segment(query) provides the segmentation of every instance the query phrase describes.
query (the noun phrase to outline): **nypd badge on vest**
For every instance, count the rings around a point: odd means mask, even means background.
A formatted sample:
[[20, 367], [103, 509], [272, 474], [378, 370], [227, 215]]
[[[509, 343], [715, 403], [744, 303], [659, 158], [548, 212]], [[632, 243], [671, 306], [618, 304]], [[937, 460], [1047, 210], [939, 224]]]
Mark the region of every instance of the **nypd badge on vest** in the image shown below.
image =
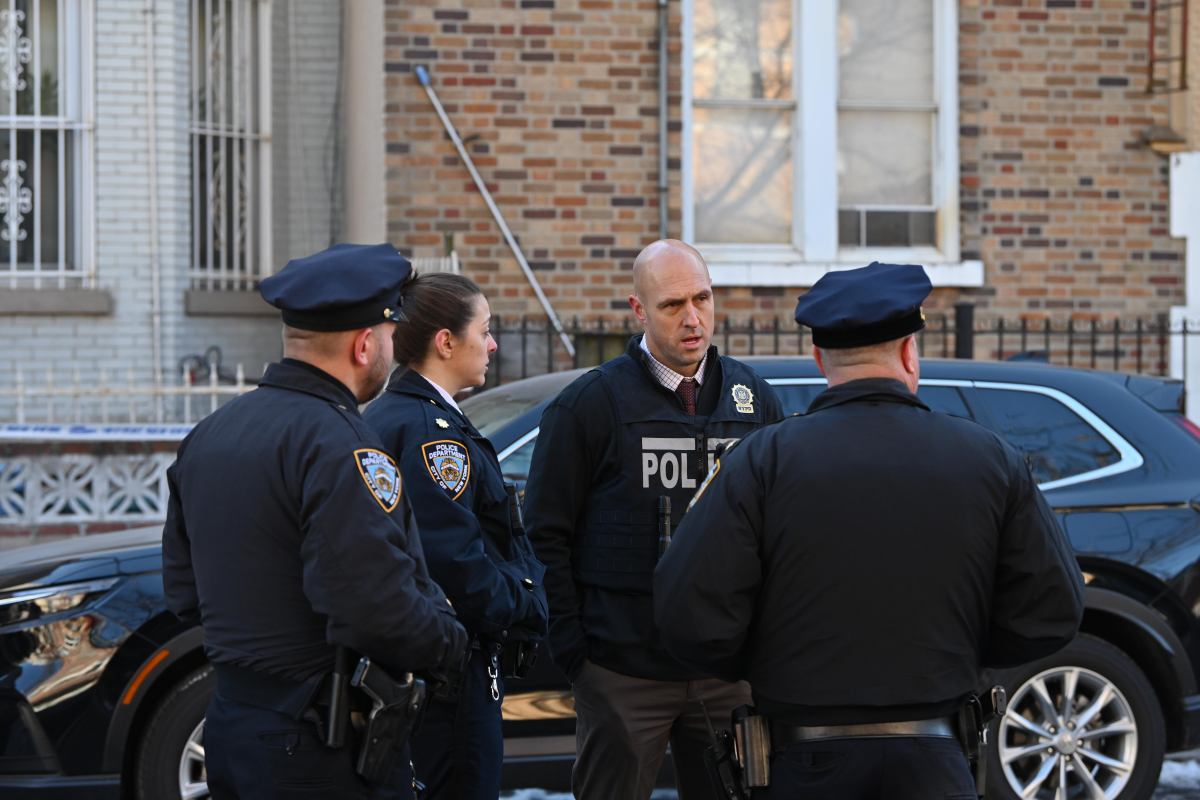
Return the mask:
[[742, 384], [736, 384], [732, 387], [731, 392], [735, 405], [736, 411], [745, 414], [754, 414], [754, 409], [753, 403], [754, 397], [752, 391], [746, 386]]
[[395, 462], [384, 452], [373, 449], [359, 449], [354, 452], [356, 464], [368, 488], [384, 510], [389, 513], [395, 509], [401, 495], [401, 478]]
[[459, 442], [451, 440], [440, 440], [422, 444], [422, 450], [429, 473], [438, 485], [456, 499], [462, 494], [469, 482], [471, 465], [468, 452], [465, 446]]

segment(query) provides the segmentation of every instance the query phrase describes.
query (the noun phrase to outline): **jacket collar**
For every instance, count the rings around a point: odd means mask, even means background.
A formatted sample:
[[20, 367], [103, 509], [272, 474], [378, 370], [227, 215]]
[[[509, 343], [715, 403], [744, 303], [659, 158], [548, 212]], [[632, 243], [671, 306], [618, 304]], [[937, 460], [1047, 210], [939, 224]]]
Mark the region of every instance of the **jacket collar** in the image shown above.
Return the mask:
[[399, 367], [392, 372], [386, 391], [419, 398], [431, 402], [448, 413], [456, 414], [464, 422], [468, 422], [460, 410], [449, 406], [435, 386], [414, 370], [403, 367]]
[[[629, 339], [625, 355], [634, 361], [656, 384], [661, 385], [654, 375], [646, 358], [648, 354], [640, 345], [644, 334], [636, 334]], [[710, 381], [710, 376], [713, 372], [713, 366], [720, 358], [717, 346], [711, 342], [705, 357], [705, 366], [706, 374], [702, 386], [708, 385]], [[663, 387], [665, 391], [671, 391]]]
[[297, 359], [285, 358], [281, 362], [270, 363], [258, 384], [307, 393], [357, 412], [358, 403], [353, 393], [340, 381], [314, 365]]
[[901, 381], [888, 378], [866, 378], [843, 383], [827, 389], [813, 400], [806, 413], [812, 413], [816, 411], [847, 403], [865, 400], [901, 403], [915, 406], [929, 410], [928, 406], [915, 395], [911, 393]]

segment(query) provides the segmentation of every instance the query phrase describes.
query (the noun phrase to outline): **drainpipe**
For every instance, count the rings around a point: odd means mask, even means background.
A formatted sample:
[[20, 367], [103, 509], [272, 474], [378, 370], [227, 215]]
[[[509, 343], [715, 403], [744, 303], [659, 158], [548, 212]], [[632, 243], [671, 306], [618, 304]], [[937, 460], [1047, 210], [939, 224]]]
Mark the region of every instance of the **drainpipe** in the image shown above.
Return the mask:
[[659, 216], [659, 239], [667, 238], [668, 232], [668, 126], [669, 118], [668, 77], [667, 73], [668, 65], [668, 0], [658, 0], [657, 20], [658, 30], [658, 83], [659, 107], [658, 154], [659, 158], [657, 191]]
[[146, 125], [148, 146], [149, 252], [152, 285], [151, 304], [153, 382], [155, 393], [155, 413], [157, 422], [162, 422], [164, 417], [163, 401], [161, 268], [158, 245], [159, 231], [158, 208], [156, 96], [154, 37], [155, 33], [155, 0], [146, 0], [144, 10], [146, 44], [147, 116]]

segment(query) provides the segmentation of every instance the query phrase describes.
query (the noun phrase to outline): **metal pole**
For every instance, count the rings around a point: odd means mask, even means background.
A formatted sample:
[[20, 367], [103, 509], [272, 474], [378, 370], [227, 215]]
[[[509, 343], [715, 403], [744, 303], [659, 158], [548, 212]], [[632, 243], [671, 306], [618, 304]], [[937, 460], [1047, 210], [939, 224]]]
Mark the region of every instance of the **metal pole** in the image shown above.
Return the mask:
[[444, 109], [435, 91], [432, 87], [429, 74], [425, 67], [417, 66], [414, 71], [462, 160], [501, 231], [509, 247], [528, 280], [553, 327], [558, 333], [569, 356], [574, 359], [575, 348], [539, 284], [523, 253], [475, 166], [461, 139]]
[[668, 93], [668, 0], [658, 0], [658, 83], [659, 119], [658, 142], [658, 177], [657, 190], [659, 217], [659, 239], [665, 239], [668, 235], [668, 116], [669, 112]]

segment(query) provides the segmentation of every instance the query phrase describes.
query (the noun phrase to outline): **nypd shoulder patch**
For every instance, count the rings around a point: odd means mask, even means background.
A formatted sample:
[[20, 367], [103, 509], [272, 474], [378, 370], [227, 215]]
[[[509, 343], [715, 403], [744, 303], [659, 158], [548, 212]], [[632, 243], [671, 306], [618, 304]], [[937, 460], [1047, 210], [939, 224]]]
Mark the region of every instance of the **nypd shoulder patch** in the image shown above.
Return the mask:
[[402, 482], [398, 468], [392, 458], [382, 451], [374, 449], [359, 449], [354, 452], [355, 462], [362, 477], [368, 488], [384, 510], [389, 513], [395, 509], [401, 496]]
[[437, 440], [422, 445], [422, 451], [427, 468], [435, 483], [456, 499], [462, 494], [469, 482], [471, 466], [469, 452], [462, 443], [452, 440]]

